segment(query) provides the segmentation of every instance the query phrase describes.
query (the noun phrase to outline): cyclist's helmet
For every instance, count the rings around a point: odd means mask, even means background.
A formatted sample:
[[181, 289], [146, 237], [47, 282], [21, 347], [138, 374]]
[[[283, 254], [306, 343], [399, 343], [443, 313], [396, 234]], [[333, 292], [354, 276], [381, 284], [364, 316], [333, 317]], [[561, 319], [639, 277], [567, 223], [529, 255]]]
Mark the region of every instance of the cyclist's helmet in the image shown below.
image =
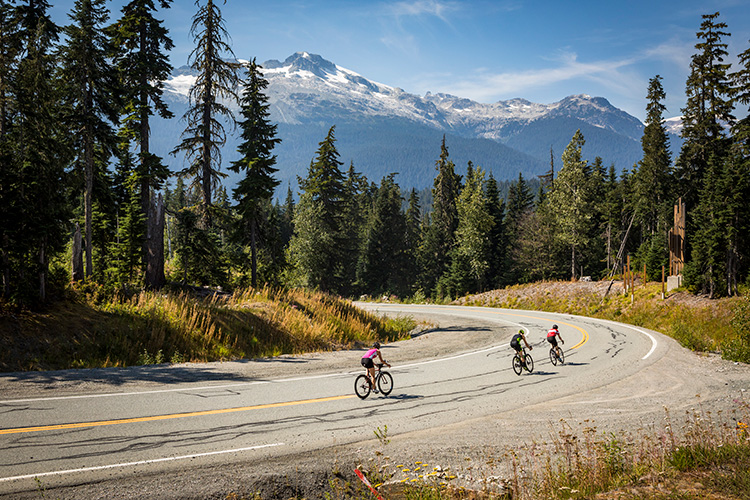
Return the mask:
[[518, 333], [523, 334], [524, 333], [523, 329], [520, 329]]
[[380, 343], [376, 341], [377, 342], [374, 342], [373, 346], [375, 349], [379, 349], [381, 347]]
[[558, 325], [557, 324], [553, 324], [552, 328], [554, 329], [558, 329]]

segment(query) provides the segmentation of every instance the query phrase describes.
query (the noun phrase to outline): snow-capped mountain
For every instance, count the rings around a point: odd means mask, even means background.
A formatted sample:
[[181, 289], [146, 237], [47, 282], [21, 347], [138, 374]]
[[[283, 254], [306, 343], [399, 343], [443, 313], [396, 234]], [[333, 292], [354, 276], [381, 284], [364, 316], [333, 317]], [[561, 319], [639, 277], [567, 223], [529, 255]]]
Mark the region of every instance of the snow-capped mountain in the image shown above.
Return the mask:
[[[614, 163], [618, 169], [629, 168], [640, 159], [643, 124], [636, 118], [614, 107], [605, 98], [575, 95], [551, 104], [540, 104], [518, 99], [486, 104], [447, 94], [414, 95], [397, 88], [375, 82], [313, 54], [299, 52], [282, 61], [270, 60], [262, 64], [262, 71], [269, 84], [266, 92], [270, 103], [271, 119], [278, 124], [278, 136], [283, 140], [276, 150], [279, 180], [293, 183], [297, 175], [304, 176], [318, 146], [331, 126], [336, 125], [337, 148], [346, 169], [352, 161], [356, 169], [375, 182], [391, 172], [399, 172], [397, 180], [403, 188], [430, 186], [444, 133], [451, 158], [460, 172], [470, 160], [500, 180], [517, 178], [519, 173], [529, 178], [549, 170], [550, 148], [556, 157], [556, 168], [561, 168], [560, 156], [577, 129], [581, 129], [586, 141], [584, 156], [590, 160], [599, 155], [606, 164]], [[176, 117], [181, 117], [187, 105], [187, 96], [195, 77], [189, 68], [182, 67], [166, 83], [165, 96]], [[185, 124], [176, 119], [162, 124], [162, 137], [173, 141], [165, 149], [174, 147]], [[239, 134], [231, 135], [223, 154], [225, 163], [234, 159]]]

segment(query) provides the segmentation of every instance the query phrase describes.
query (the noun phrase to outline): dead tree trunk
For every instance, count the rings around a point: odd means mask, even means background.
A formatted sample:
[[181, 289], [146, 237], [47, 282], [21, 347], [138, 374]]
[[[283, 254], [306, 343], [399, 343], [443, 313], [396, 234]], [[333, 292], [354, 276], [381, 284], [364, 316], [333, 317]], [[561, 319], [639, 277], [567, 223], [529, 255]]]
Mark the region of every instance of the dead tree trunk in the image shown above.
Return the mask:
[[76, 230], [74, 235], [72, 251], [72, 281], [82, 281], [84, 278], [83, 255], [82, 246], [82, 237], [80, 227], [78, 223], [76, 223]]
[[166, 283], [164, 272], [164, 204], [161, 194], [159, 194], [154, 205], [150, 211], [150, 216], [147, 223], [147, 236], [148, 246], [147, 263], [145, 285], [147, 289], [159, 289]]

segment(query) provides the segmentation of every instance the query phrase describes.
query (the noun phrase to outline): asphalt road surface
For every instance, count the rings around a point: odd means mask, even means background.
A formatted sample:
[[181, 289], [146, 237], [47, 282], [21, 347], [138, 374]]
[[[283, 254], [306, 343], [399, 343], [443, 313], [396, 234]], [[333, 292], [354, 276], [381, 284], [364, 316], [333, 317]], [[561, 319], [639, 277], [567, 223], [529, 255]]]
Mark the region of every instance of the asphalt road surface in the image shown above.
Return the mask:
[[[26, 498], [41, 487], [55, 491], [58, 498], [68, 498], [65, 487], [117, 488], [122, 498], [138, 498], [140, 493], [155, 498], [199, 497], [231, 486], [231, 479], [211, 485], [199, 473], [189, 482], [190, 471], [231, 469], [251, 481], [252, 474], [271, 462], [288, 472], [296, 457], [305, 457], [323, 467], [331, 467], [331, 448], [356, 453], [373, 446], [374, 431], [387, 432], [394, 454], [431, 453], [444, 457], [461, 454], [469, 447], [510, 443], [543, 434], [546, 425], [559, 418], [599, 420], [603, 428], [658, 421], [664, 404], [680, 410], [696, 404], [695, 398], [702, 393], [712, 407], [729, 406], [750, 387], [747, 367], [695, 355], [655, 332], [623, 324], [574, 316], [528, 311], [483, 308], [364, 303], [359, 306], [386, 314], [402, 314], [430, 320], [433, 327], [412, 339], [382, 346], [384, 357], [393, 365], [394, 391], [387, 397], [374, 394], [362, 401], [354, 395], [354, 377], [363, 371], [358, 362], [363, 351], [345, 351], [236, 362], [0, 375], [0, 496]], [[517, 375], [512, 371], [509, 338], [519, 329], [526, 330], [535, 362], [534, 372]], [[552, 366], [544, 334], [556, 322], [564, 339], [565, 365]]]

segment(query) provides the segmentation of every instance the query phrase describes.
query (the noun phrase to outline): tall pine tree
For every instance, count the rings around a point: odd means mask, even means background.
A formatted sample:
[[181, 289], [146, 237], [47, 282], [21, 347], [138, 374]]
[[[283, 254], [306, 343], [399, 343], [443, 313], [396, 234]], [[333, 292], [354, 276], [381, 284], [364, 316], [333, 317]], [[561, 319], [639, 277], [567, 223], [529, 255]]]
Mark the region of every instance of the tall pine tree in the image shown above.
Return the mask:
[[[156, 243], [164, 239], [162, 234], [149, 235], [146, 229], [147, 222], [151, 217], [151, 189], [160, 189], [170, 173], [168, 167], [164, 165], [161, 158], [151, 152], [150, 143], [151, 132], [150, 119], [155, 113], [166, 120], [173, 117], [162, 97], [164, 84], [172, 69], [166, 53], [173, 48], [173, 43], [161, 21], [155, 19], [156, 4], [155, 0], [132, 0], [122, 8], [122, 16], [111, 29], [114, 43], [117, 50], [115, 62], [125, 89], [125, 111], [124, 128], [127, 138], [135, 141], [138, 147], [137, 169], [132, 174], [137, 175], [139, 184], [133, 187], [139, 192], [141, 216], [139, 224], [142, 242], [140, 256], [146, 270], [146, 287], [158, 289], [164, 282], [163, 273], [153, 272], [161, 266], [152, 260], [156, 253], [148, 250]], [[157, 0], [162, 9], [169, 8], [171, 0]]]
[[276, 136], [277, 125], [270, 123], [269, 103], [265, 93], [268, 83], [263, 77], [260, 66], [253, 59], [246, 67], [247, 71], [242, 98], [240, 102], [242, 119], [239, 123], [243, 142], [237, 147], [241, 157], [229, 167], [232, 171], [244, 174], [233, 191], [233, 198], [238, 202], [236, 207], [239, 218], [235, 229], [238, 241], [250, 243], [251, 251], [251, 286], [257, 287], [257, 259], [260, 230], [268, 214], [269, 202], [279, 181], [274, 178], [276, 158], [272, 153], [273, 149], [280, 141]]
[[113, 127], [119, 120], [120, 103], [118, 99], [120, 91], [116, 73], [111, 65], [113, 50], [110, 39], [105, 34], [104, 27], [109, 18], [105, 0], [76, 0], [70, 16], [72, 24], [64, 28], [67, 41], [60, 51], [61, 64], [60, 73], [65, 92], [66, 125], [73, 131], [76, 164], [81, 166], [84, 184], [85, 250], [86, 278], [93, 275], [93, 237], [94, 185], [97, 154], [103, 155], [105, 163], [116, 150], [117, 142]]
[[294, 212], [294, 230], [289, 249], [291, 261], [301, 284], [333, 293], [338, 293], [345, 288], [344, 276], [350, 274], [342, 266], [343, 262], [348, 261], [342, 253], [346, 247], [343, 215], [346, 192], [339, 154], [335, 146], [335, 127], [331, 127], [325, 139], [320, 143], [315, 159], [311, 162], [306, 179], [298, 179], [302, 194]]
[[549, 199], [555, 211], [558, 229], [557, 235], [560, 240], [568, 246], [570, 258], [570, 276], [572, 280], [576, 278], [579, 265], [579, 253], [589, 242], [590, 231], [592, 222], [592, 210], [591, 187], [589, 170], [586, 162], [582, 157], [582, 150], [585, 140], [581, 131], [577, 130], [562, 156], [563, 165], [557, 176], [554, 189], [549, 195]]
[[455, 242], [455, 233], [458, 223], [457, 201], [461, 187], [461, 176], [455, 173], [455, 164], [450, 160], [445, 138], [443, 136], [440, 155], [436, 163], [437, 174], [435, 178], [432, 190], [433, 202], [430, 223], [426, 230], [420, 254], [421, 288], [427, 293], [431, 294], [435, 290], [439, 279], [450, 267], [450, 256]]
[[239, 83], [238, 64], [226, 59], [235, 57], [227, 41], [228, 35], [220, 10], [213, 0], [209, 0], [203, 5], [197, 0], [196, 4], [199, 8], [193, 19], [191, 30], [196, 46], [190, 56], [190, 66], [197, 74], [197, 78], [189, 93], [190, 106], [183, 118], [188, 124], [182, 136], [182, 141], [171, 153], [184, 152], [190, 165], [182, 172], [193, 178], [193, 183], [200, 188], [202, 196], [201, 207], [202, 227], [211, 228], [211, 211], [213, 203], [213, 190], [226, 175], [220, 171], [221, 158], [220, 149], [226, 142], [226, 132], [221, 117], [234, 121], [233, 114], [226, 103], [227, 100], [237, 100], [236, 89]]
[[15, 286], [11, 286], [11, 295], [22, 301], [36, 299], [44, 302], [47, 298], [47, 273], [50, 257], [62, 249], [67, 233], [65, 225], [69, 215], [66, 197], [68, 180], [64, 170], [69, 157], [60, 116], [61, 106], [55, 72], [54, 44], [58, 40], [59, 30], [48, 14], [49, 4], [42, 0], [33, 0], [18, 5], [16, 12], [19, 25], [20, 49], [17, 73], [13, 79], [12, 92], [14, 97], [15, 113], [13, 124], [9, 131], [11, 144], [15, 144], [12, 163], [15, 170], [10, 190], [18, 195], [13, 199], [15, 219], [11, 227], [11, 243], [13, 247], [10, 264], [14, 268]]

